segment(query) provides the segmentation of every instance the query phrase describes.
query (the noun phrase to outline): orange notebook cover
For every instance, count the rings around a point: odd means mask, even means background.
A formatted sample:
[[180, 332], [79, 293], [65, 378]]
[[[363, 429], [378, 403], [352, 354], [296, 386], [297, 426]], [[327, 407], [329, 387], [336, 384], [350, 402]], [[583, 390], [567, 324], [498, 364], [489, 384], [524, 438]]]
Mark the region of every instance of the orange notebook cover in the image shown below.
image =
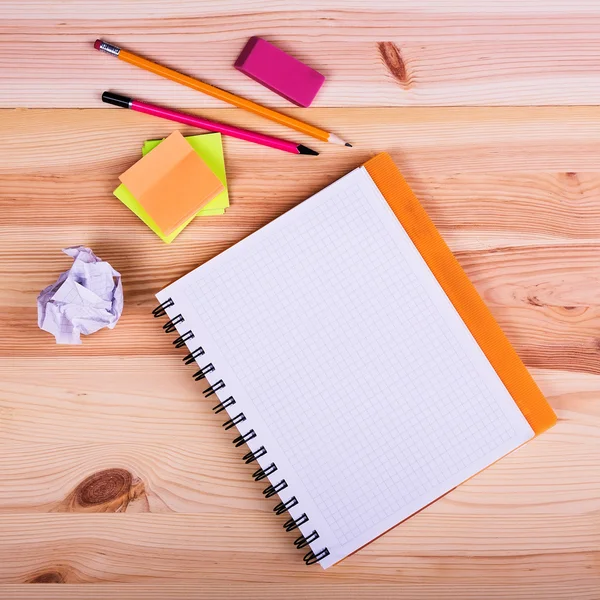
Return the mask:
[[555, 414], [473, 285], [397, 168], [389, 154], [381, 153], [367, 162], [364, 166], [450, 300], [499, 376], [536, 435], [552, 427], [557, 422]]
[[162, 233], [167, 236], [189, 220], [204, 206], [224, 190], [223, 184], [185, 139], [179, 131], [174, 131], [169, 137], [120, 176], [121, 181], [156, 224]]

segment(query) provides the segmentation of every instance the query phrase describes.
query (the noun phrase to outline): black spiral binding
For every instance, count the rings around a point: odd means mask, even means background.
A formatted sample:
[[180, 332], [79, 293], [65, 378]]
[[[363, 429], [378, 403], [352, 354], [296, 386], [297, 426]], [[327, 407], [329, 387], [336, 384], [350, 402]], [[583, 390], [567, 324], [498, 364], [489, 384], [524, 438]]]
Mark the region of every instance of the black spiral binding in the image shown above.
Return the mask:
[[209, 363], [209, 364], [203, 367], [196, 372], [193, 376], [196, 381], [200, 381], [200, 380], [205, 378], [207, 374], [212, 372], [215, 371], [215, 366], [211, 363]]
[[290, 532], [296, 529], [301, 525], [309, 521], [308, 516], [304, 513], [297, 519], [290, 518], [283, 526], [286, 531]]
[[190, 331], [187, 331], [187, 332], [180, 336], [175, 340], [173, 342], [173, 346], [174, 344], [176, 348], [180, 348], [184, 346], [185, 346], [186, 342], [194, 338], [194, 334]]
[[294, 495], [290, 499], [285, 502], [281, 502], [272, 510], [278, 515], [279, 515], [289, 511], [289, 509], [297, 505], [298, 501]]
[[313, 530], [313, 532], [307, 536], [302, 535], [297, 538], [294, 543], [297, 548], [300, 549], [308, 545], [320, 537], [316, 530]]
[[215, 394], [220, 390], [226, 387], [224, 382], [222, 381], [224, 380], [219, 380], [214, 384], [210, 386], [206, 389], [203, 392], [206, 398], [207, 398]]
[[163, 317], [167, 314], [166, 309], [170, 308], [170, 307], [174, 306], [174, 301], [170, 298], [168, 299], [153, 310], [153, 314], [155, 318]]
[[231, 395], [230, 397], [216, 405], [217, 406], [213, 407], [213, 411], [217, 414], [236, 403], [234, 398]]
[[247, 465], [248, 464], [249, 464], [261, 457], [265, 455], [267, 453], [265, 448], [262, 446], [252, 453], [252, 451], [244, 455], [243, 459]]
[[241, 413], [236, 416], [230, 419], [223, 424], [223, 427], [227, 430], [228, 430], [242, 422], [246, 420], [245, 414]]
[[[304, 556], [304, 562], [308, 565], [316, 564], [331, 553], [326, 547], [316, 553], [311, 550]], [[271, 498], [287, 488], [289, 484], [282, 478], [278, 483], [269, 485], [263, 492], [265, 498]], [[290, 517], [283, 526], [286, 531], [290, 532], [309, 522], [308, 516], [304, 513], [296, 519]], [[276, 515], [281, 515], [300, 503], [293, 495], [288, 500], [279, 502], [273, 509]], [[294, 542], [295, 547], [300, 549], [304, 548], [319, 538], [319, 533], [314, 529], [308, 536], [300, 535]], [[260, 468], [253, 473], [253, 477], [256, 481], [260, 481], [270, 476], [278, 470], [275, 462], [264, 468]], [[209, 398], [227, 387], [224, 380], [220, 379], [202, 391], [205, 398]], [[257, 434], [252, 428], [245, 433], [239, 435], [232, 441], [237, 448], [256, 438]], [[260, 446], [257, 450], [249, 452], [243, 456], [244, 463], [249, 464], [266, 455], [267, 451], [264, 446]], [[181, 314], [177, 314], [162, 327], [166, 333], [171, 333], [177, 330], [177, 326], [186, 321]], [[217, 368], [209, 362], [192, 375], [197, 382], [206, 379], [207, 374], [215, 372]], [[153, 310], [154, 317], [159, 318], [167, 315], [167, 309], [172, 308], [175, 303], [169, 298]], [[214, 413], [218, 414], [236, 404], [235, 398], [231, 395], [217, 404], [213, 408]], [[178, 348], [184, 347], [187, 343], [195, 338], [194, 333], [189, 329], [172, 342]], [[246, 421], [245, 414], [241, 412], [226, 421], [223, 425], [226, 431]], [[183, 362], [187, 365], [194, 363], [197, 359], [205, 354], [204, 349], [200, 346], [183, 358]]]
[[198, 347], [196, 350], [190, 353], [185, 357], [184, 356], [183, 362], [187, 365], [191, 364], [200, 356], [204, 355], [204, 351], [202, 347]]
[[275, 485], [270, 485], [262, 491], [266, 498], [269, 498], [277, 494], [281, 491], [287, 488], [288, 486], [287, 482], [283, 479]]
[[162, 326], [166, 333], [170, 333], [174, 331], [176, 331], [176, 326], [181, 323], [185, 321], [181, 314], [180, 314], [175, 317]]
[[259, 481], [269, 476], [277, 470], [277, 466], [272, 462], [269, 466], [264, 469], [260, 468], [252, 474], [255, 481]]
[[252, 429], [245, 434], [243, 434], [239, 436], [233, 440], [233, 444], [237, 447], [239, 447], [245, 444], [249, 441], [255, 438], [256, 438], [256, 434], [254, 430]]

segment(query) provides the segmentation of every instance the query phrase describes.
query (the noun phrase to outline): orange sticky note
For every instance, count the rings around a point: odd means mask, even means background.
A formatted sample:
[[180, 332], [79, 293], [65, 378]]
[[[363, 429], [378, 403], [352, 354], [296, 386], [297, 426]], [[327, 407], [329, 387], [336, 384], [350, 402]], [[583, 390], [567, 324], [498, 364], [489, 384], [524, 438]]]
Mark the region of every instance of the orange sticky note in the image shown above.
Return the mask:
[[185, 139], [179, 131], [174, 131], [169, 137], [120, 176], [120, 180], [154, 221], [164, 235], [168, 235], [191, 218], [199, 210], [224, 190], [223, 184]]

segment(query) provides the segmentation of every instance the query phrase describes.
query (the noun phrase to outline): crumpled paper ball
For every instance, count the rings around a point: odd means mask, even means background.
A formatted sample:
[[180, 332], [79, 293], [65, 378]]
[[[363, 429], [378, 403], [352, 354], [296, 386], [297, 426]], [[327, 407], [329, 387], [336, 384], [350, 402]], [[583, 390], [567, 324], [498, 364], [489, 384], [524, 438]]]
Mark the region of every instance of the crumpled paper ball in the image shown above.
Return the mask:
[[56, 282], [43, 290], [37, 298], [38, 314], [38, 324], [40, 328], [54, 335], [58, 344], [81, 344], [80, 334], [88, 335], [106, 327], [110, 329], [114, 328], [121, 315], [123, 308], [123, 293], [121, 275], [108, 263], [96, 256], [90, 248], [79, 246], [62, 249], [64, 253], [72, 257], [74, 261], [70, 269], [62, 273]]

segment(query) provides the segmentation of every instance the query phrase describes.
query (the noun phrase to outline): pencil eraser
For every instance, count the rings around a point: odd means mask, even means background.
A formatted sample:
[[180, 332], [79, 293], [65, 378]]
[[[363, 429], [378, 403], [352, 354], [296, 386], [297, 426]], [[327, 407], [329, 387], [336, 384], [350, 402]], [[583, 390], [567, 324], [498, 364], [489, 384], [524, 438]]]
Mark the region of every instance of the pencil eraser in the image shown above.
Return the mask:
[[255, 36], [248, 41], [234, 65], [240, 71], [269, 89], [299, 106], [306, 107], [310, 106], [325, 79], [323, 75], [265, 40]]

